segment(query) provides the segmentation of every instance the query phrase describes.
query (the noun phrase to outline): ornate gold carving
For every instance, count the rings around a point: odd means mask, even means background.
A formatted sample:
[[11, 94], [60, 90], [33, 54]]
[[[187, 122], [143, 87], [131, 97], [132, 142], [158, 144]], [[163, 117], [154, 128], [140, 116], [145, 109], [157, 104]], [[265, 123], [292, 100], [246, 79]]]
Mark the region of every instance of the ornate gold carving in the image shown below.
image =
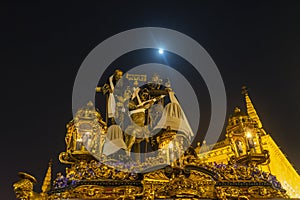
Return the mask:
[[[227, 126], [226, 140], [208, 146], [204, 140], [202, 146], [198, 145], [197, 152], [191, 146], [183, 154], [182, 141], [189, 142], [189, 138], [167, 126], [165, 130], [151, 139], [152, 146], [159, 150], [154, 157], [147, 157], [143, 163], [138, 162], [138, 166], [123, 162], [115, 162], [114, 157], [102, 155], [102, 150], [107, 134], [106, 123], [102, 121], [101, 115], [90, 102], [84, 107], [78, 111], [74, 119], [67, 124], [67, 131], [65, 139], [66, 145], [66, 152], [62, 152], [59, 156], [61, 163], [70, 164], [65, 173], [58, 173], [50, 190], [49, 186], [51, 182], [51, 166], [49, 165], [42, 189], [42, 193], [39, 194], [33, 191], [33, 186], [36, 182], [34, 177], [25, 173], [19, 173], [21, 180], [13, 185], [14, 190], [17, 198], [27, 200], [82, 199], [130, 199], [141, 198], [148, 200], [171, 198], [180, 199], [206, 198], [213, 199], [238, 199], [263, 198], [288, 198], [286, 192], [282, 187], [276, 177], [267, 172], [262, 170], [263, 164], [269, 164], [269, 152], [262, 147], [269, 145], [266, 141], [272, 142], [272, 148], [270, 152], [276, 151], [277, 156], [280, 152], [275, 143], [263, 137], [268, 136], [262, 128], [255, 110], [249, 98], [245, 92], [248, 114], [243, 113], [240, 109], [236, 109]], [[127, 137], [127, 144], [129, 148], [133, 142], [142, 142], [141, 137], [150, 133], [138, 126], [131, 126], [127, 130], [133, 133], [134, 138]], [[125, 78], [129, 80], [146, 82], [146, 75], [127, 74]], [[156, 76], [149, 85], [153, 89], [158, 90], [161, 83]], [[104, 93], [112, 92], [111, 86], [107, 84], [98, 90]], [[132, 117], [134, 121], [144, 121], [144, 116], [136, 115]], [[130, 95], [119, 98], [121, 108]], [[108, 163], [115, 163], [121, 170], [111, 167]], [[144, 170], [144, 174], [135, 174], [131, 172]], [[151, 167], [161, 166], [156, 171], [150, 171]], [[180, 156], [175, 159], [171, 159], [175, 154]], [[122, 137], [123, 132], [118, 136]], [[262, 144], [264, 138], [266, 142]]]
[[288, 196], [284, 193], [287, 191], [283, 190], [277, 190], [271, 187], [255, 186], [248, 188], [248, 192], [251, 196], [253, 198], [288, 198]]
[[144, 180], [147, 181], [154, 181], [169, 182], [169, 178], [165, 175], [164, 170], [157, 170], [159, 171], [155, 171], [145, 174], [144, 176]]
[[67, 164], [72, 164], [79, 160], [89, 160], [93, 159], [89, 152], [91, 152], [98, 157], [102, 157], [102, 152], [106, 134], [107, 130], [106, 124], [103, 120], [99, 112], [95, 110], [94, 106], [93, 106], [92, 102], [88, 102], [86, 106], [78, 110], [74, 119], [69, 122], [66, 127], [67, 131], [65, 139], [66, 145], [66, 152], [60, 153], [59, 158], [60, 162]]
[[139, 196], [142, 196], [142, 188], [133, 186], [121, 186], [123, 187], [118, 187], [113, 189], [113, 192], [120, 194], [120, 196], [116, 199], [134, 199]]
[[32, 176], [28, 174], [23, 172], [19, 172], [19, 177], [22, 179], [14, 184], [13, 185], [14, 191], [16, 195], [16, 198], [27, 200], [45, 200], [47, 199], [47, 195], [45, 194], [39, 194], [33, 191], [33, 187], [36, 182], [36, 179]]
[[242, 193], [240, 188], [238, 187], [216, 187], [216, 193], [218, 198], [224, 200], [222, 199], [233, 198], [238, 198]]

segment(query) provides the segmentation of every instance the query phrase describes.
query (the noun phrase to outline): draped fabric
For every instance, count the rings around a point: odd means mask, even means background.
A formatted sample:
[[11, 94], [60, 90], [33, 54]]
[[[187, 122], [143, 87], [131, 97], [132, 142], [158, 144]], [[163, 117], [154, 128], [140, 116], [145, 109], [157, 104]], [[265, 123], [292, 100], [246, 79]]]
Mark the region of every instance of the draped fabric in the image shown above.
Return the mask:
[[109, 155], [114, 153], [120, 149], [122, 149], [126, 150], [127, 148], [125, 143], [124, 142], [123, 137], [123, 133], [121, 127], [118, 125], [112, 125], [108, 128], [105, 142], [103, 152], [104, 155]]
[[115, 116], [116, 104], [115, 98], [113, 94], [114, 91], [113, 76], [110, 76], [109, 78], [109, 82], [111, 90], [110, 94], [109, 92], [108, 103], [108, 117], [111, 118]]
[[109, 93], [108, 102], [108, 117], [111, 118], [115, 116], [115, 112], [116, 104], [115, 98], [113, 94], [114, 93]]
[[167, 127], [171, 127], [171, 130], [179, 131], [184, 133], [188, 136], [189, 140], [194, 135], [187, 119], [176, 97], [175, 96], [173, 91], [172, 91], [168, 93], [170, 94], [169, 95], [171, 102], [165, 106], [162, 116], [160, 120], [154, 129], [167, 129]]

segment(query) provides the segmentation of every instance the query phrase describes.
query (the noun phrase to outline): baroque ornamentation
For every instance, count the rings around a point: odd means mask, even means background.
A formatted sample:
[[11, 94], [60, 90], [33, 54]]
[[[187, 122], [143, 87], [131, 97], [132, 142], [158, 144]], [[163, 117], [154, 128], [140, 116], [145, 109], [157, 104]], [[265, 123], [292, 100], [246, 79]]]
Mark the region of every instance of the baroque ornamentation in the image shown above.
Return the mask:
[[[106, 108], [106, 121], [102, 120], [100, 113], [91, 102], [78, 111], [76, 115], [67, 125], [67, 132], [65, 138], [66, 150], [59, 155], [60, 162], [67, 165], [65, 172], [60, 172], [51, 180], [51, 165], [50, 163], [43, 184], [41, 193], [34, 192], [33, 187], [36, 182], [34, 177], [25, 173], [19, 172], [20, 180], [13, 185], [14, 190], [17, 198], [27, 200], [82, 199], [141, 199], [145, 200], [164, 199], [214, 199], [289, 198], [288, 194], [276, 176], [270, 173], [272, 165], [272, 154], [274, 147], [278, 153], [280, 149], [272, 142], [272, 149], [268, 148], [268, 143], [263, 141], [267, 135], [251, 102], [248, 93], [244, 90], [246, 101], [247, 114], [237, 108], [229, 119], [226, 131], [226, 140], [208, 146], [204, 140], [202, 146], [199, 141], [196, 148], [190, 146], [192, 132], [186, 117], [169, 84], [165, 86], [157, 73], [143, 88], [138, 88], [136, 82], [139, 81], [146, 82], [147, 76], [133, 74], [124, 76], [130, 81], [134, 81], [133, 87], [128, 86], [124, 95], [113, 97], [116, 83], [124, 73], [117, 69], [105, 85], [96, 89], [106, 95], [106, 105], [117, 105], [115, 117], [113, 108]], [[135, 150], [139, 154], [142, 146], [150, 146], [154, 151], [142, 158], [138, 155], [134, 158], [130, 157], [132, 145], [140, 145]], [[121, 154], [109, 153], [118, 151], [106, 151], [104, 147], [113, 140], [118, 141], [125, 153]], [[130, 124], [127, 128], [128, 134], [120, 128], [127, 115], [136, 125]], [[157, 115], [151, 115], [151, 107], [154, 103], [160, 106], [161, 111], [155, 111]], [[130, 110], [129, 114], [124, 112], [124, 106], [128, 102], [134, 105]], [[287, 180], [284, 184], [290, 186], [296, 194], [297, 190], [292, 183]], [[159, 129], [155, 136], [150, 134], [155, 128]], [[115, 124], [116, 119], [123, 121], [120, 126]], [[184, 126], [177, 127], [182, 121]], [[146, 138], [139, 138], [144, 135], [150, 136]], [[289, 166], [286, 160], [284, 166]]]

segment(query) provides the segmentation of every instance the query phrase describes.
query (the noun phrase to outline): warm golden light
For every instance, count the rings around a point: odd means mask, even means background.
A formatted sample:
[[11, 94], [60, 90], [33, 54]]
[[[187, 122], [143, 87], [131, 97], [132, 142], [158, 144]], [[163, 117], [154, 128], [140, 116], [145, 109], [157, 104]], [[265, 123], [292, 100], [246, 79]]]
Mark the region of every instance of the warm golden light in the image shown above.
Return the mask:
[[251, 132], [247, 132], [246, 135], [247, 138], [252, 138], [252, 136]]
[[[68, 124], [65, 139], [66, 151], [59, 154], [60, 162], [68, 165], [64, 173], [58, 173], [55, 179], [51, 181], [51, 165], [50, 163], [42, 187], [42, 192], [38, 193], [33, 190], [36, 179], [25, 173], [18, 173], [21, 179], [13, 185], [17, 199], [38, 199], [42, 200], [62, 198], [67, 199], [146, 199], [153, 200], [158, 198], [163, 199], [189, 199], [193, 198], [202, 199], [265, 199], [278, 198], [282, 199], [299, 198], [300, 192], [299, 188], [300, 176], [268, 133], [264, 130], [248, 94], [245, 89], [245, 95], [247, 114], [236, 108], [226, 128], [226, 139], [213, 144], [204, 140], [201, 146], [199, 140], [195, 149], [192, 144], [187, 150], [182, 146], [193, 142], [186, 133], [175, 126], [174, 130], [169, 126], [162, 126], [158, 136], [150, 136], [155, 126], [145, 125], [146, 118], [143, 113], [132, 120], [141, 122], [142, 127], [131, 124], [123, 130], [118, 124], [108, 125], [108, 109], [106, 122], [103, 121], [101, 115], [91, 102], [77, 111], [76, 116]], [[162, 114], [166, 111], [175, 112], [176, 116], [185, 115], [174, 110], [181, 110], [180, 106], [169, 108], [175, 104], [167, 104], [164, 108], [164, 100], [160, 104], [163, 108]], [[146, 75], [135, 75], [129, 80], [137, 82], [133, 86], [138, 87], [138, 81], [134, 77], [142, 77], [143, 82], [147, 81]], [[161, 92], [165, 94], [165, 89], [159, 91], [156, 85], [151, 85], [154, 94]], [[116, 97], [129, 100], [132, 94], [125, 95]], [[131, 148], [134, 144], [135, 156], [131, 157]], [[169, 118], [173, 125], [173, 115], [168, 114]], [[155, 77], [151, 80], [156, 83], [159, 78]], [[112, 145], [113, 140], [118, 140], [118, 144]], [[137, 175], [141, 171], [143, 176]], [[120, 106], [124, 106], [123, 100]], [[145, 151], [140, 150], [145, 147]]]

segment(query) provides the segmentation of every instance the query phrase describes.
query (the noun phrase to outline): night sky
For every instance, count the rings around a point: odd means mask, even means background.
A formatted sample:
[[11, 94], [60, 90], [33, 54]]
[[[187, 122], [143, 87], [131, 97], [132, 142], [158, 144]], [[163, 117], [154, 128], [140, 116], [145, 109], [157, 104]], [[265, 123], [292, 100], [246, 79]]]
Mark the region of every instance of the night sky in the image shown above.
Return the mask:
[[[300, 1], [282, 1], [278, 4], [271, 1], [250, 1], [253, 3], [243, 3], [223, 1], [205, 1], [194, 3], [157, 2], [149, 4], [145, 3], [118, 3], [104, 4], [100, 3], [70, 3], [0, 4], [0, 22], [1, 31], [0, 44], [1, 88], [2, 93], [1, 122], [1, 148], [0, 195], [1, 199], [15, 199], [12, 184], [19, 180], [17, 172], [24, 171], [33, 175], [40, 181], [35, 190], [39, 191], [49, 160], [53, 158], [53, 178], [58, 170], [62, 171], [65, 167], [59, 164], [58, 154], [65, 150], [65, 125], [72, 117], [72, 88], [78, 70], [83, 60], [92, 49], [110, 36], [129, 29], [150, 26], [170, 28], [181, 32], [193, 38], [205, 48], [218, 67], [223, 78], [227, 93], [228, 109], [227, 114], [231, 114], [236, 106], [243, 106], [242, 86], [247, 84], [251, 97], [265, 129], [273, 138], [297, 170], [300, 170], [300, 127], [299, 123], [300, 105], [300, 75]], [[126, 58], [124, 64], [119, 60], [117, 68], [136, 65], [149, 60], [145, 52], [137, 60]], [[200, 118], [210, 118], [204, 115]]]

